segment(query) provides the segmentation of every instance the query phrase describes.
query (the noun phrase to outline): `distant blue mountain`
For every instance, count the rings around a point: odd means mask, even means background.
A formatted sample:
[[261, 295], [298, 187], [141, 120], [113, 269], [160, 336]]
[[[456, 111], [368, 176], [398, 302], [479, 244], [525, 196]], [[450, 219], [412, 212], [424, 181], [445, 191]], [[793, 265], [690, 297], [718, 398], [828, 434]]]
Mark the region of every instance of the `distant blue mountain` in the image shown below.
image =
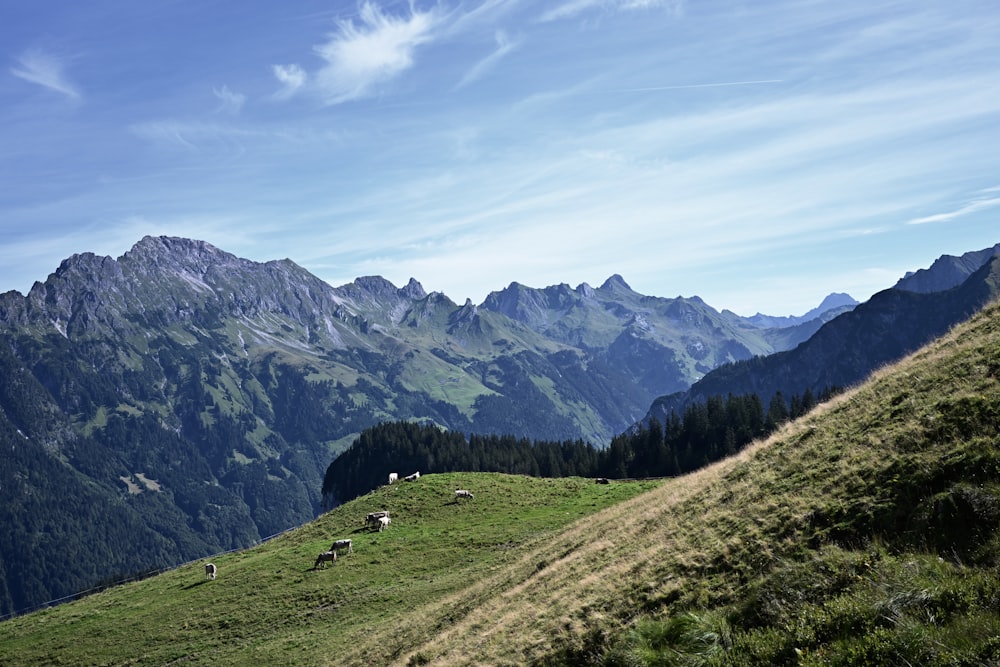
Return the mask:
[[[793, 349], [720, 366], [707, 374], [687, 390], [658, 398], [652, 405], [643, 422], [656, 418], [661, 422], [673, 412], [680, 414], [688, 406], [714, 396], [756, 394], [767, 402], [779, 391], [786, 399], [809, 392], [816, 396], [829, 389], [849, 387], [863, 380], [875, 369], [899, 359], [948, 331], [952, 326], [967, 319], [1000, 294], [1000, 255], [996, 248], [965, 255], [961, 258], [943, 258], [912, 282], [908, 279], [900, 281], [907, 289], [897, 286], [874, 295], [867, 301], [825, 323], [812, 337]], [[915, 285], [928, 289], [932, 283], [949, 286], [939, 291], [919, 291], [911, 288]], [[976, 262], [980, 265], [955, 286], [954, 280]]]
[[928, 268], [909, 273], [898, 281], [894, 287], [898, 289], [921, 293], [939, 292], [958, 286], [990, 260], [1000, 253], [1000, 243], [990, 248], [966, 253], [960, 256], [943, 255], [939, 258]]

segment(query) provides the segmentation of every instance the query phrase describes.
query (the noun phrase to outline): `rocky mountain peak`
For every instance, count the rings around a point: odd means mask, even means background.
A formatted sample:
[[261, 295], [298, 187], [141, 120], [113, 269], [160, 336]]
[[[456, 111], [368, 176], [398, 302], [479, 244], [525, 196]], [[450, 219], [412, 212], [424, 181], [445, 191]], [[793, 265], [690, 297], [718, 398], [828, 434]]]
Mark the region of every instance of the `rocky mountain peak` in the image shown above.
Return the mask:
[[525, 324], [537, 330], [544, 330], [550, 321], [554, 313], [565, 309], [575, 297], [567, 285], [552, 286], [541, 290], [527, 287], [513, 281], [508, 287], [501, 291], [489, 293], [482, 306], [486, 310], [500, 313]]
[[994, 257], [1000, 254], [1000, 243], [992, 247], [966, 253], [960, 256], [942, 255], [928, 268], [908, 273], [896, 283], [895, 288], [918, 293], [930, 293], [953, 288], [961, 284], [970, 276], [977, 271]]
[[805, 316], [813, 315], [817, 315], [828, 310], [845, 306], [854, 306], [859, 305], [857, 301], [847, 293], [838, 293], [834, 292], [826, 296], [818, 307], [808, 312]]
[[489, 293], [483, 303], [484, 308], [507, 315], [516, 319], [516, 315], [522, 295], [527, 288], [516, 282], [511, 282], [507, 287], [499, 291], [494, 291]]
[[613, 274], [602, 284], [599, 290], [607, 291], [620, 292], [624, 291], [633, 292], [632, 288], [628, 285], [621, 275], [617, 274]]
[[400, 291], [406, 296], [414, 300], [426, 298], [427, 294], [422, 285], [418, 281], [411, 277], [406, 285]]
[[366, 276], [355, 279], [352, 284], [360, 290], [378, 296], [395, 296], [399, 289], [392, 283], [383, 277], [377, 276]]
[[398, 288], [390, 281], [380, 276], [365, 276], [334, 290], [338, 296], [354, 304], [354, 307], [364, 310], [376, 309], [392, 321], [397, 322], [402, 318], [415, 302], [428, 297], [419, 283], [412, 278], [404, 288]]
[[157, 237], [145, 236], [120, 258], [121, 263], [133, 266], [141, 273], [153, 267], [166, 268], [192, 273], [200, 277], [205, 275], [210, 268], [222, 264], [231, 264], [239, 262], [237, 257], [223, 251], [204, 241], [175, 237], [161, 236]]

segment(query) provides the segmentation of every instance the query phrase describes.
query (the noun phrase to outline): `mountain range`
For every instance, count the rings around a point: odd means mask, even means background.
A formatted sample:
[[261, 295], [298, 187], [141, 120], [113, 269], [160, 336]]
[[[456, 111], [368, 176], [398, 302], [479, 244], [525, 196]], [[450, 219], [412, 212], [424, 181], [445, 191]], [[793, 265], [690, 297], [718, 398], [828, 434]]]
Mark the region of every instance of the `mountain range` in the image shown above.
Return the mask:
[[[873, 353], [832, 379], [856, 383], [869, 368], [965, 316], [997, 279], [981, 267], [948, 293], [930, 292], [924, 300], [898, 288], [861, 306], [843, 295], [833, 295], [808, 319], [739, 316], [712, 308], [697, 297], [669, 299], [638, 294], [617, 274], [598, 287], [558, 285], [536, 290], [516, 283], [489, 295], [481, 305], [458, 304], [412, 280], [402, 288], [374, 275], [334, 288], [287, 259], [262, 263], [241, 259], [199, 240], [147, 236], [117, 260], [88, 253], [71, 256], [26, 295], [8, 291], [0, 300], [0, 447], [7, 453], [0, 462], [0, 512], [8, 529], [0, 539], [0, 613], [8, 613], [77, 592], [99, 581], [245, 546], [308, 520], [338, 499], [321, 497], [322, 477], [331, 460], [365, 429], [385, 420], [419, 420], [466, 433], [496, 433], [553, 440], [585, 440], [601, 445], [642, 418], [659, 396], [681, 394], [719, 372], [800, 349], [815, 340], [864, 345]], [[897, 346], [825, 333], [859, 310], [854, 329], [884, 335], [872, 322], [901, 321], [914, 335]], [[804, 389], [803, 377], [791, 372], [776, 387], [787, 394]], [[960, 297], [963, 306], [942, 306]], [[823, 359], [819, 346], [809, 353]]]

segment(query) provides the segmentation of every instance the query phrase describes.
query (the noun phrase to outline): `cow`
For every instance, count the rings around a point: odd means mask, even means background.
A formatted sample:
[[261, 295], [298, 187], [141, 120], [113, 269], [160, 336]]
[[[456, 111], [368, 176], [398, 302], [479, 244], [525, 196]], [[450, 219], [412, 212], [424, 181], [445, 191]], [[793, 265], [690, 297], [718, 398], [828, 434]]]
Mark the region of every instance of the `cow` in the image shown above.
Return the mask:
[[392, 484], [398, 480], [398, 473], [393, 472], [389, 474], [388, 479], [388, 484]]
[[377, 524], [380, 518], [389, 516], [389, 513], [386, 509], [381, 511], [373, 512], [366, 514], [365, 525], [370, 525]]
[[418, 471], [409, 475], [404, 478], [405, 481], [414, 481], [420, 478], [420, 472]]
[[391, 524], [391, 519], [387, 516], [383, 516], [378, 519], [378, 531], [381, 532], [387, 527]]
[[337, 557], [336, 551], [330, 550], [332, 551], [328, 551], [320, 553], [315, 561], [313, 569], [317, 569], [321, 564], [325, 567], [326, 562], [336, 563]]
[[474, 499], [474, 495], [471, 491], [463, 489], [459, 489], [455, 491], [455, 496], [456, 500], [458, 499], [465, 498]]
[[609, 484], [610, 480], [607, 478], [600, 477], [602, 478], [597, 478], [595, 479], [595, 483], [600, 484]]
[[205, 569], [206, 577], [210, 580], [215, 580], [217, 573], [217, 567], [212, 563], [208, 563], [205, 565]]
[[353, 553], [352, 543], [352, 539], [341, 539], [334, 541], [329, 551], [335, 552], [341, 549], [347, 549], [347, 553]]

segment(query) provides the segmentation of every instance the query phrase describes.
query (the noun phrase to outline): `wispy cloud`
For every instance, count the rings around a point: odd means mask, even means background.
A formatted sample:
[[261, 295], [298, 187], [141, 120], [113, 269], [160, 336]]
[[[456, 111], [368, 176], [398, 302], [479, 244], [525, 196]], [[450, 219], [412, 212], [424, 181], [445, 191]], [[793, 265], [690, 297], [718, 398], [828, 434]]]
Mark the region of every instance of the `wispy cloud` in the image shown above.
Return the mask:
[[[988, 199], [978, 199], [970, 202], [954, 210], [950, 211], [917, 218], [909, 220], [907, 224], [916, 225], [944, 222], [990, 208], [1000, 205], [1000, 198], [990, 198]], [[996, 189], [992, 188], [984, 191], [988, 192]]]
[[221, 88], [213, 88], [213, 93], [219, 99], [220, 103], [216, 110], [218, 112], [222, 112], [235, 115], [240, 112], [246, 100], [246, 95], [234, 92], [225, 85]]
[[456, 86], [460, 88], [470, 84], [478, 80], [497, 65], [497, 63], [514, 50], [520, 46], [520, 41], [511, 41], [503, 30], [498, 30], [495, 34], [497, 48], [489, 55], [478, 62], [471, 68], [466, 73]]
[[599, 9], [609, 12], [629, 11], [634, 10], [664, 8], [678, 14], [683, 10], [683, 0], [569, 0], [543, 14], [540, 20], [544, 22], [569, 18], [583, 13], [589, 10]]
[[77, 100], [81, 98], [81, 94], [77, 87], [68, 80], [64, 73], [64, 64], [59, 58], [39, 50], [29, 50], [21, 55], [18, 59], [18, 65], [10, 68], [11, 73], [15, 76], [29, 82], [34, 83]]
[[479, 5], [453, 16], [450, 24], [445, 28], [446, 32], [455, 34], [465, 32], [479, 25], [487, 25], [492, 26], [497, 24], [501, 17], [508, 15], [523, 4], [532, 4], [527, 0], [484, 0]]
[[364, 2], [361, 6], [358, 24], [351, 20], [337, 21], [337, 29], [326, 43], [316, 46], [313, 50], [327, 63], [315, 74], [315, 83], [318, 92], [328, 104], [337, 104], [367, 97], [377, 93], [381, 86], [412, 66], [416, 48], [432, 39], [433, 30], [442, 20], [435, 10], [421, 12], [411, 7], [409, 16], [395, 16], [384, 13], [374, 2]]
[[263, 133], [255, 130], [217, 124], [171, 120], [158, 120], [134, 124], [128, 127], [134, 135], [161, 147], [217, 155], [242, 155], [246, 149], [244, 142], [263, 137]]
[[721, 87], [740, 86], [782, 83], [784, 80], [776, 79], [769, 79], [765, 80], [756, 80], [692, 84], [663, 86], [648, 87], [625, 89], [619, 92], [647, 92], [673, 90], [702, 88]]
[[277, 99], [287, 99], [293, 96], [305, 85], [307, 78], [307, 73], [297, 64], [289, 65], [272, 65], [272, 71], [274, 75], [282, 85], [281, 89], [273, 96]]

